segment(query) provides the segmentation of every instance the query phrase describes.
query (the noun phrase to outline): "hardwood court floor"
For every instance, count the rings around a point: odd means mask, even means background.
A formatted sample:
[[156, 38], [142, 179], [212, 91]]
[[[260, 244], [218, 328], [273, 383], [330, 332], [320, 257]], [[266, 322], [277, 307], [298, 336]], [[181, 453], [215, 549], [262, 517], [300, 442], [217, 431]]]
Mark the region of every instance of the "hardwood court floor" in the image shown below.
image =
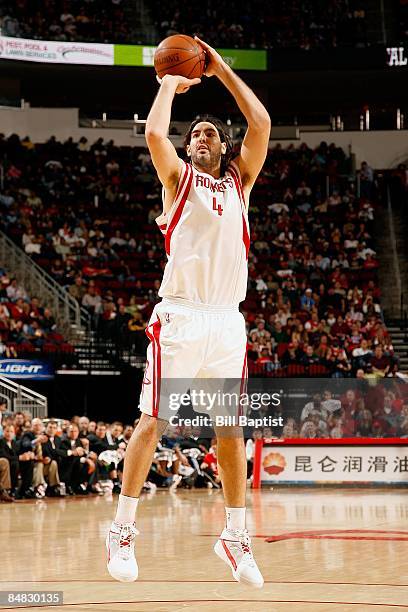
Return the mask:
[[[215, 491], [179, 491], [173, 494], [163, 491], [144, 496], [139, 508], [137, 524], [141, 532], [136, 545], [141, 577], [136, 583], [124, 584], [112, 581], [105, 568], [104, 539], [116, 506], [116, 498], [99, 497], [18, 503], [0, 506], [0, 590], [64, 590], [64, 605], [51, 608], [58, 611], [135, 612], [217, 611], [314, 612], [395, 611], [408, 609], [408, 494], [403, 490], [337, 490], [281, 489], [248, 492], [249, 520], [256, 556], [266, 581], [263, 590], [254, 590], [235, 583], [227, 567], [212, 553], [212, 546], [222, 527], [224, 515], [222, 493]], [[43, 610], [47, 608], [32, 606], [27, 610]]]

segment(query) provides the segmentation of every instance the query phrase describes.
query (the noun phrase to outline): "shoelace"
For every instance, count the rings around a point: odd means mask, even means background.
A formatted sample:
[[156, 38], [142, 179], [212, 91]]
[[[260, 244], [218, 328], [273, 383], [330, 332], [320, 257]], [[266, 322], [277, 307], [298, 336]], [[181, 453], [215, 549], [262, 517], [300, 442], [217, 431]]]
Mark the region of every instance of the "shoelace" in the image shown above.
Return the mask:
[[132, 549], [132, 544], [135, 538], [137, 531], [133, 525], [124, 525], [121, 529], [119, 536], [119, 552], [120, 556], [124, 559], [129, 559], [130, 554]]
[[250, 564], [254, 566], [254, 561], [251, 549], [251, 540], [248, 533], [247, 529], [235, 529], [233, 530], [228, 530], [232, 536], [237, 538], [240, 546], [239, 547], [243, 553], [243, 559]]

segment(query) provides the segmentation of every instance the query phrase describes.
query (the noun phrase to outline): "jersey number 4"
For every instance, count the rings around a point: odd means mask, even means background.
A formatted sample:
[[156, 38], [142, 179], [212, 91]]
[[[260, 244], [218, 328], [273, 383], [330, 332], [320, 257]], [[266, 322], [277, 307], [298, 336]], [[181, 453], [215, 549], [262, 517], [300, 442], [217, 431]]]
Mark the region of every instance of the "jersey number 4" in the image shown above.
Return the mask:
[[218, 212], [218, 215], [221, 216], [222, 216], [223, 210], [222, 205], [217, 203], [216, 197], [213, 197], [213, 210]]

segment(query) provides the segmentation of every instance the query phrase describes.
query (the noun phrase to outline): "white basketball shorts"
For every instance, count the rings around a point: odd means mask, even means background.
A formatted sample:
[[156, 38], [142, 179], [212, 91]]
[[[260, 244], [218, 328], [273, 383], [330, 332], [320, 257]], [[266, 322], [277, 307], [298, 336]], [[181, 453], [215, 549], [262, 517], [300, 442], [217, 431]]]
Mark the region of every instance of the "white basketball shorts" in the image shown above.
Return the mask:
[[186, 393], [189, 387], [189, 382], [198, 379], [236, 379], [244, 385], [247, 378], [246, 348], [247, 342], [245, 321], [237, 306], [218, 306], [194, 304], [181, 299], [164, 298], [154, 309], [146, 330], [150, 343], [147, 350], [147, 360], [139, 406], [141, 411], [154, 417], [168, 419], [168, 405], [163, 406], [162, 383], [170, 379], [180, 379]]

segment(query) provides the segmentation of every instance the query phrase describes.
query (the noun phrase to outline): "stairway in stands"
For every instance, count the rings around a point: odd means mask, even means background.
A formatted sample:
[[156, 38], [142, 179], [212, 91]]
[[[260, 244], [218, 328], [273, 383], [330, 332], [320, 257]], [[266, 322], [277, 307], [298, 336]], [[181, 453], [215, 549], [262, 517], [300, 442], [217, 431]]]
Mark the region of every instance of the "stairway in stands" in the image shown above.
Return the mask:
[[388, 2], [383, 0], [371, 0], [371, 2], [365, 3], [367, 41], [370, 46], [382, 45], [394, 42], [396, 39], [396, 31], [397, 29], [395, 17], [395, 11], [392, 2]]
[[77, 359], [77, 368], [80, 370], [95, 373], [108, 373], [112, 374], [120, 372], [124, 367], [143, 368], [145, 364], [145, 357], [134, 354], [132, 350], [128, 349], [120, 348], [112, 341], [99, 339], [95, 331], [82, 331], [82, 335], [78, 337], [74, 348]]
[[390, 320], [387, 322], [387, 329], [391, 336], [395, 354], [399, 357], [400, 371], [407, 373], [408, 371], [408, 331], [407, 320]]
[[132, 24], [132, 44], [142, 44], [155, 45], [158, 41], [158, 34], [154, 25], [151, 12], [148, 5], [149, 3], [144, 0], [134, 0], [134, 1], [125, 5], [124, 8], [128, 21]]

